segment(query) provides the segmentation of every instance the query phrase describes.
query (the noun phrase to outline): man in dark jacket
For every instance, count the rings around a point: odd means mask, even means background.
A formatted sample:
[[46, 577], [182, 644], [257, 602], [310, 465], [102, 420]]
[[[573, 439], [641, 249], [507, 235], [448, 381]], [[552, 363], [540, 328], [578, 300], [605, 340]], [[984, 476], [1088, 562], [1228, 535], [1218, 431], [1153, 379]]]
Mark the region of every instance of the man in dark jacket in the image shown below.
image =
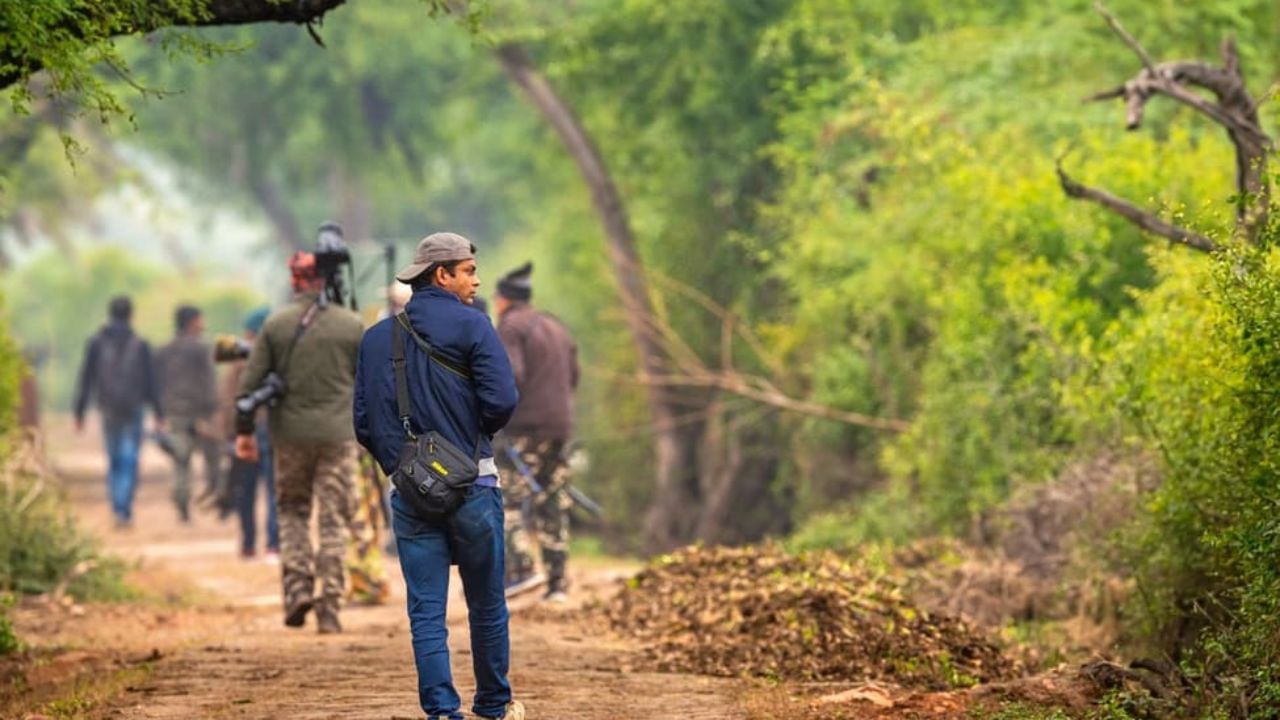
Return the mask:
[[[507, 423], [518, 398], [506, 352], [487, 318], [469, 307], [478, 286], [473, 244], [454, 233], [436, 233], [421, 240], [412, 263], [396, 276], [415, 290], [404, 312], [415, 332], [432, 346], [448, 364], [468, 370], [469, 378], [429, 357], [412, 339], [405, 342], [405, 368], [410, 400], [410, 424], [415, 435], [433, 429], [458, 448], [475, 451], [481, 473], [461, 507], [441, 521], [429, 521], [414, 514], [398, 493], [392, 494], [393, 522], [401, 568], [405, 579], [421, 706], [429, 718], [460, 719], [460, 699], [452, 683], [445, 620], [450, 563], [457, 563], [467, 600], [476, 691], [471, 712], [478, 717], [523, 720], [523, 705], [510, 699], [508, 613], [503, 590], [503, 535], [502, 500], [490, 437]], [[392, 316], [367, 330], [360, 351], [354, 409], [355, 434], [389, 476], [393, 474], [407, 434], [399, 418], [392, 361]]]
[[213, 497], [218, 493], [221, 447], [216, 426], [218, 406], [216, 379], [212, 347], [201, 340], [204, 327], [204, 319], [200, 309], [184, 304], [175, 313], [175, 339], [157, 351], [156, 363], [161, 391], [161, 403], [166, 410], [175, 479], [172, 498], [182, 523], [188, 522], [191, 493], [191, 460], [197, 449], [203, 457], [205, 474], [205, 497]]
[[118, 529], [132, 524], [132, 504], [137, 482], [138, 460], [141, 442], [144, 405], [151, 404], [158, 426], [164, 422], [152, 368], [152, 357], [148, 343], [136, 335], [131, 328], [132, 302], [127, 296], [118, 296], [110, 301], [108, 309], [109, 321], [87, 344], [78, 379], [74, 410], [77, 432], [83, 431], [85, 415], [91, 398], [100, 412], [109, 464], [107, 477], [108, 493]]
[[[319, 633], [340, 633], [339, 610], [345, 589], [344, 560], [353, 494], [352, 479], [356, 471], [356, 447], [348, 415], [352, 402], [356, 360], [364, 324], [354, 312], [334, 303], [321, 302], [326, 280], [319, 275], [314, 254], [298, 251], [289, 262], [295, 296], [293, 302], [268, 316], [246, 362], [239, 390], [242, 398], [257, 389], [271, 371], [282, 377], [285, 389], [282, 399], [269, 409], [269, 428], [275, 456], [277, 516], [279, 525], [285, 624], [290, 627], [302, 627], [307, 614], [314, 606]], [[236, 458], [251, 462], [259, 458], [254, 413], [237, 414]], [[319, 548], [312, 547], [310, 525], [313, 504], [317, 514]], [[313, 599], [317, 580], [320, 586], [320, 600]]]
[[[553, 601], [565, 600], [569, 531], [568, 467], [564, 455], [573, 430], [573, 394], [579, 379], [577, 349], [572, 335], [556, 317], [532, 307], [531, 262], [499, 279], [495, 305], [498, 316], [498, 332], [510, 358], [521, 401], [505, 432], [516, 458], [500, 457], [514, 479], [506, 496], [508, 540], [507, 582], [510, 588], [520, 588], [534, 573], [530, 533], [540, 547], [548, 583], [546, 598]], [[528, 473], [542, 491], [536, 495], [523, 473]], [[531, 505], [528, 512], [522, 512], [525, 504]], [[523, 527], [527, 519], [534, 527]]]

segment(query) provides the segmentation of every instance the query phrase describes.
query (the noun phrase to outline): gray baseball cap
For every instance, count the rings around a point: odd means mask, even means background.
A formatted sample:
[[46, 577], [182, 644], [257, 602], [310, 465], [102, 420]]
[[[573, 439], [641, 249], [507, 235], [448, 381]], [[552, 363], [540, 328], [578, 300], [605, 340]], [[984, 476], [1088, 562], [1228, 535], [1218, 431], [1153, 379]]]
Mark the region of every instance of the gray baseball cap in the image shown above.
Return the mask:
[[476, 248], [469, 240], [459, 234], [448, 232], [442, 232], [429, 235], [420, 241], [415, 251], [412, 264], [401, 269], [394, 277], [401, 282], [410, 283], [433, 264], [474, 259]]

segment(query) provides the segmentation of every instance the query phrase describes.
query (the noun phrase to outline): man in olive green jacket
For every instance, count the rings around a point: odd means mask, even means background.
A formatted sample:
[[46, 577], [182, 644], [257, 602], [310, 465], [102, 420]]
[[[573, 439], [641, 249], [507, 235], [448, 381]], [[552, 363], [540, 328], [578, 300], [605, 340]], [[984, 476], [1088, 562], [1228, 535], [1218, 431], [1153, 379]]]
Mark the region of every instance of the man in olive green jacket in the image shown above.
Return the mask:
[[[341, 632], [338, 611], [344, 588], [344, 556], [356, 468], [356, 447], [351, 419], [356, 361], [364, 325], [356, 314], [336, 304], [320, 303], [324, 280], [317, 276], [314, 254], [298, 252], [290, 260], [295, 300], [268, 317], [247, 361], [239, 390], [241, 398], [255, 391], [272, 370], [284, 380], [285, 394], [269, 411], [270, 434], [275, 445], [277, 506], [286, 626], [302, 627], [307, 613], [314, 607], [320, 633]], [[236, 455], [246, 460], [255, 459], [257, 449], [253, 434], [237, 433]], [[313, 500], [318, 507], [319, 549], [312, 548], [309, 526]], [[322, 589], [318, 602], [314, 594], [317, 579]]]

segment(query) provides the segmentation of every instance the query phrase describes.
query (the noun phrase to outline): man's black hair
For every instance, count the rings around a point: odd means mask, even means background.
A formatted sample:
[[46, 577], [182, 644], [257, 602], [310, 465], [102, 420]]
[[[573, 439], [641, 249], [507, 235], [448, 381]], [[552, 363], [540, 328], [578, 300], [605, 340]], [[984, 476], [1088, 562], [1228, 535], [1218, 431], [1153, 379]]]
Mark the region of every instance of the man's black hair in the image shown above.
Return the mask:
[[109, 301], [108, 310], [109, 318], [114, 321], [123, 322], [129, 321], [132, 317], [133, 307], [131, 299], [128, 296], [122, 295], [113, 298]]
[[175, 328], [177, 332], [181, 333], [185, 331], [195, 319], [199, 318], [203, 313], [197, 308], [190, 305], [183, 305], [178, 307], [175, 313]]
[[434, 279], [437, 268], [444, 268], [446, 272], [450, 275], [456, 274], [456, 268], [465, 260], [454, 260], [430, 264], [426, 269], [415, 278], [411, 284], [411, 288], [416, 291], [428, 288], [434, 285]]

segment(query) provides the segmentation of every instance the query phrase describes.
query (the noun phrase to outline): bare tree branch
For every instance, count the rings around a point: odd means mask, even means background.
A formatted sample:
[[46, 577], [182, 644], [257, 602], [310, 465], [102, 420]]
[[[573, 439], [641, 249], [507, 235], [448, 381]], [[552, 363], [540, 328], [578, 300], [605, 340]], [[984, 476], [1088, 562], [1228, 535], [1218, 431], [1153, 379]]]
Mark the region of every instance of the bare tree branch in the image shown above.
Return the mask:
[[756, 385], [759, 379], [734, 373], [710, 374], [700, 375], [643, 375], [634, 375], [629, 378], [638, 384], [665, 387], [694, 387], [718, 389], [767, 405], [788, 411], [862, 427], [891, 432], [904, 432], [910, 428], [910, 423], [902, 420], [879, 418], [790, 397], [776, 390], [765, 389]]
[[1059, 159], [1056, 170], [1063, 190], [1069, 197], [1088, 200], [1103, 206], [1145, 231], [1204, 252], [1213, 252], [1218, 249], [1217, 244], [1207, 237], [1172, 224], [1108, 192], [1087, 186], [1069, 177]]
[[[1205, 62], [1183, 61], [1156, 63], [1142, 46], [1100, 2], [1094, 6], [1121, 40], [1137, 54], [1145, 67], [1121, 86], [1096, 93], [1087, 100], [1124, 99], [1126, 104], [1126, 127], [1131, 130], [1140, 127], [1147, 102], [1157, 95], [1164, 95], [1194, 109], [1220, 125], [1227, 131], [1236, 151], [1237, 210], [1236, 215], [1237, 234], [1251, 240], [1266, 220], [1269, 210], [1271, 190], [1265, 167], [1274, 142], [1262, 128], [1257, 113], [1259, 102], [1247, 90], [1234, 41], [1228, 37], [1221, 45], [1222, 67], [1215, 67]], [[1205, 237], [1170, 224], [1109, 193], [1077, 183], [1066, 176], [1059, 162], [1058, 173], [1063, 189], [1069, 196], [1099, 203], [1146, 230], [1197, 249], [1212, 251], [1216, 246]], [[1213, 93], [1213, 100], [1193, 91], [1192, 86]]]
[[1128, 32], [1124, 28], [1115, 16], [1107, 10], [1101, 2], [1095, 2], [1094, 7], [1104, 18], [1110, 27], [1137, 55], [1148, 71], [1155, 73], [1155, 64], [1151, 56], [1141, 44]]

